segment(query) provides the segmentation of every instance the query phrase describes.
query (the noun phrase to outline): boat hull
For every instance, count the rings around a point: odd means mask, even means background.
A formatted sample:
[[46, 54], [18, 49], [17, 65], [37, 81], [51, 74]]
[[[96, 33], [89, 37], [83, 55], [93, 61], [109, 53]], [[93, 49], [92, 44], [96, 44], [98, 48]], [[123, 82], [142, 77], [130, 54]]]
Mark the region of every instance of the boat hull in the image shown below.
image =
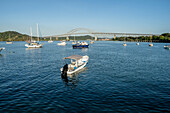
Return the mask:
[[86, 62], [81, 66], [73, 71], [69, 72], [68, 70], [67, 73], [68, 74], [72, 74], [77, 72], [84, 68], [88, 62], [89, 61]]
[[6, 44], [12, 44], [14, 42], [6, 42]]
[[42, 48], [43, 45], [42, 44], [38, 45], [32, 45], [26, 44], [24, 45], [28, 48]]
[[62, 44], [58, 43], [57, 45], [65, 46], [67, 44]]
[[[78, 72], [83, 69], [84, 69], [84, 68], [88, 62], [89, 58], [88, 56], [83, 56], [83, 61], [84, 63], [76, 69], [74, 70], [69, 70], [68, 69], [67, 74], [70, 75], [74, 73]], [[61, 70], [61, 74], [63, 70], [63, 69], [62, 67]]]
[[48, 41], [48, 43], [53, 43], [53, 41]]
[[150, 47], [154, 46], [152, 45], [154, 44], [149, 44]]
[[64, 46], [66, 45], [66, 42], [60, 42], [62, 43], [57, 43], [57, 45], [61, 46], [59, 45]]
[[73, 49], [79, 49], [84, 48], [88, 48], [89, 45], [72, 45]]

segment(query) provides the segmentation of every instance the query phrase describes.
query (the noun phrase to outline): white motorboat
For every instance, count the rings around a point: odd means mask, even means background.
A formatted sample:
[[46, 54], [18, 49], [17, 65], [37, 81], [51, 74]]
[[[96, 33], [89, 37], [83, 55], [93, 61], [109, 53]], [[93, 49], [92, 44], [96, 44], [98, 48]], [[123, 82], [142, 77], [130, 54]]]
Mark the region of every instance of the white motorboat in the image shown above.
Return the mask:
[[57, 43], [57, 45], [61, 45], [65, 46], [66, 44], [66, 42], [64, 41], [60, 42], [62, 43]]
[[28, 43], [24, 45], [27, 47], [30, 48], [40, 48], [44, 45], [42, 44], [40, 44], [39, 41], [39, 36], [38, 27], [38, 23], [37, 25], [37, 35], [38, 41], [32, 40], [32, 29], [30, 27], [31, 35], [31, 40], [26, 42]]
[[76, 44], [76, 41], [75, 41], [73, 42], [72, 43], [72, 44]]
[[53, 43], [53, 41], [50, 36], [50, 41], [49, 39], [48, 43]]
[[136, 43], [136, 45], [139, 45], [139, 43]]
[[73, 55], [71, 56], [63, 58], [66, 59], [71, 59], [71, 64], [65, 64], [63, 68], [60, 69], [62, 74], [72, 74], [79, 71], [85, 67], [88, 62], [89, 58], [90, 57], [86, 55], [84, 56], [77, 55]]
[[151, 47], [154, 45], [151, 43], [148, 45]]
[[12, 44], [14, 42], [10, 41], [7, 41], [6, 44]]
[[0, 53], [2, 50], [5, 50], [4, 46], [3, 48], [2, 46], [0, 49]]
[[90, 41], [91, 44], [95, 43], [93, 42], [95, 41]]
[[125, 44], [124, 42], [123, 46], [127, 46], [126, 42]]

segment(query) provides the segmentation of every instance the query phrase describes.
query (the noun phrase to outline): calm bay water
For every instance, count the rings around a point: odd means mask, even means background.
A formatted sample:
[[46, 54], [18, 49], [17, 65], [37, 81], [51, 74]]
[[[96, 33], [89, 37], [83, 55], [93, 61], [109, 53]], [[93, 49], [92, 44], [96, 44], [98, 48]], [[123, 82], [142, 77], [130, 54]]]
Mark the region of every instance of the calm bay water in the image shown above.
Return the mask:
[[[26, 49], [24, 46], [25, 42], [15, 42], [11, 45], [6, 45], [5, 42], [0, 42], [0, 47], [5, 47], [7, 50], [2, 52], [0, 58], [0, 112], [122, 112], [157, 112], [155, 111], [166, 112], [170, 111], [169, 105], [170, 99], [170, 51], [163, 48], [166, 43], [154, 43], [154, 47], [149, 47], [147, 43], [142, 43], [138, 46], [132, 42], [128, 42], [126, 47], [122, 46], [123, 42], [103, 41], [97, 41], [87, 49], [72, 49], [72, 45], [70, 41], [66, 46], [57, 46], [57, 42], [52, 43], [42, 42], [45, 44], [43, 48], [37, 49]], [[90, 58], [86, 68], [81, 72], [69, 77], [69, 81], [67, 82], [61, 78], [60, 69], [64, 64], [63, 57], [69, 56], [74, 54], [83, 55], [88, 55]]]

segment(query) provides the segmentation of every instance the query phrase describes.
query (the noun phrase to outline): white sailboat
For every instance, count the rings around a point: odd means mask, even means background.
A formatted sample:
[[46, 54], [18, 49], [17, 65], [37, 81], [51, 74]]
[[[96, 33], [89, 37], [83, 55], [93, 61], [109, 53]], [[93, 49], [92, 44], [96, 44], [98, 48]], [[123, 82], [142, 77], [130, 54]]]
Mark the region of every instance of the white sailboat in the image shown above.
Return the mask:
[[7, 42], [5, 43], [8, 44], [12, 44], [13, 42], [11, 40], [10, 35], [9, 33], [9, 38]]
[[127, 46], [127, 44], [125, 42], [125, 38], [124, 36], [124, 41], [123, 46]]
[[74, 35], [74, 42], [73, 40], [72, 44], [76, 44], [75, 37]]
[[30, 27], [31, 35], [31, 41], [27, 42], [27, 44], [25, 44], [26, 47], [31, 48], [40, 48], [44, 45], [42, 44], [40, 44], [39, 41], [39, 37], [38, 24], [37, 25], [37, 35], [38, 41], [32, 40], [32, 29]]
[[150, 38], [150, 42], [149, 46], [152, 47], [153, 46], [152, 39], [152, 35]]
[[136, 45], [139, 45], [138, 39], [137, 37], [137, 41]]
[[59, 42], [61, 43], [57, 43], [57, 45], [60, 45], [65, 46], [66, 44], [66, 42], [64, 41]]
[[50, 36], [50, 41], [49, 39], [48, 43], [52, 43], [53, 41]]

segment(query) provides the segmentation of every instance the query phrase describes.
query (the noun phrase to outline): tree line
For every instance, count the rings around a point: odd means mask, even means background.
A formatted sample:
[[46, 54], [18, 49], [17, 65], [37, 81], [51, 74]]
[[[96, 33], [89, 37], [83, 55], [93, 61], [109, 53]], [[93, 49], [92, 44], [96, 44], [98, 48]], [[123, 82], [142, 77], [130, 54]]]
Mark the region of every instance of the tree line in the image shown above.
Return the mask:
[[127, 37], [120, 37], [112, 38], [113, 41], [133, 41], [146, 42], [144, 41], [148, 42], [152, 41], [153, 42], [159, 42], [170, 43], [170, 33], [164, 33], [158, 36], [155, 35], [151, 36], [146, 36], [132, 37], [131, 36]]

